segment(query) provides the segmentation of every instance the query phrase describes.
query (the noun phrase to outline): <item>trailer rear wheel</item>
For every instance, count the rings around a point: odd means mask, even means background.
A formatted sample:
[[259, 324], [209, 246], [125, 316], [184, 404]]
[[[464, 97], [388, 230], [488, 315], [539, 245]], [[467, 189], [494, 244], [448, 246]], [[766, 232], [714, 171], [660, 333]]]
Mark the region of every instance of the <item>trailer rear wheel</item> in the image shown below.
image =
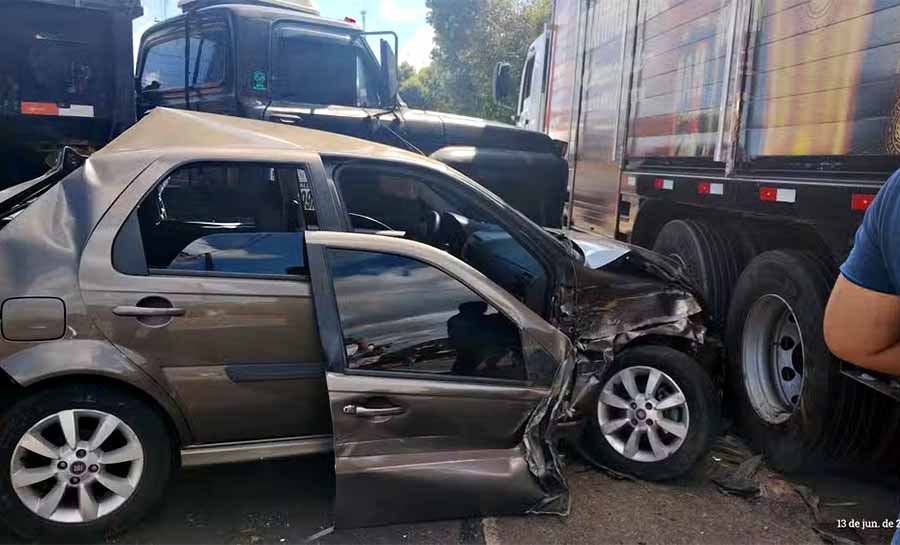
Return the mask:
[[828, 457], [840, 420], [840, 413], [855, 410], [851, 400], [841, 403], [842, 380], [839, 363], [826, 347], [822, 330], [822, 320], [834, 273], [825, 263], [811, 254], [794, 251], [770, 251], [759, 255], [748, 265], [736, 285], [729, 314], [726, 337], [728, 352], [726, 379], [728, 394], [738, 425], [750, 441], [766, 454], [771, 464], [779, 469], [789, 471], [809, 468], [811, 463], [824, 461]]
[[739, 272], [738, 258], [725, 237], [706, 222], [701, 220], [674, 220], [667, 223], [660, 232], [653, 246], [654, 251], [672, 257], [681, 263], [689, 277], [695, 281], [707, 306], [713, 324], [723, 327], [724, 325], [731, 293]]

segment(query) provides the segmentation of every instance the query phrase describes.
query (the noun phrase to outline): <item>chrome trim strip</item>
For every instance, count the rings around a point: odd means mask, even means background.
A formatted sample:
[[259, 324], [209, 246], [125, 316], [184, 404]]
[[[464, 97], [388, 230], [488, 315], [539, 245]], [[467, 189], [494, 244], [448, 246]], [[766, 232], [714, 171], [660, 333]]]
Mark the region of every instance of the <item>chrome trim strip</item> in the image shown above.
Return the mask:
[[252, 441], [225, 443], [189, 447], [181, 450], [182, 467], [193, 467], [218, 464], [234, 463], [265, 460], [329, 452], [333, 450], [333, 440], [331, 435], [315, 436], [274, 440]]

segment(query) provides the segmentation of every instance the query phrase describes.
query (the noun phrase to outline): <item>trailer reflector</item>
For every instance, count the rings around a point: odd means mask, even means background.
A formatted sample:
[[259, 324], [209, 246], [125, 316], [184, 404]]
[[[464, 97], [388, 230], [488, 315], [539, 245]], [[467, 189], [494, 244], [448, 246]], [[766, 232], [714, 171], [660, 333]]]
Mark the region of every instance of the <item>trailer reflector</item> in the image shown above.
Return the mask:
[[704, 182], [699, 182], [697, 185], [697, 190], [698, 194], [707, 195], [705, 194], [716, 195], [724, 195], [724, 185], [720, 183]]
[[54, 103], [46, 103], [22, 101], [20, 104], [20, 110], [22, 114], [29, 115], [38, 115], [57, 116], [59, 113], [59, 107]]
[[656, 178], [654, 181], [654, 188], [658, 189], [669, 190], [674, 190], [674, 180], [661, 178]]
[[766, 187], [761, 187], [759, 191], [759, 197], [761, 201], [794, 203], [796, 202], [796, 189], [789, 189]]
[[93, 105], [82, 105], [72, 104], [65, 107], [61, 107], [54, 103], [49, 103], [22, 101], [20, 104], [20, 112], [24, 115], [58, 116], [63, 117], [78, 117], [93, 118], [95, 114]]
[[874, 199], [876, 195], [872, 194], [852, 194], [851, 199], [851, 210], [864, 211], [868, 209]]

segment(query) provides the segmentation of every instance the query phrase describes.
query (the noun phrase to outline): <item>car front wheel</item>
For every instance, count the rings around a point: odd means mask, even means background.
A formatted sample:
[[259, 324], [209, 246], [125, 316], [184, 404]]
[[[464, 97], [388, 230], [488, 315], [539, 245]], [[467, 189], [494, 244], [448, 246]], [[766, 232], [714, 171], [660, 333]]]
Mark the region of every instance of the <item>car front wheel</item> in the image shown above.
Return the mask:
[[623, 351], [603, 377], [595, 401], [595, 412], [587, 430], [589, 445], [597, 458], [610, 468], [649, 480], [664, 480], [678, 477], [688, 472], [708, 450], [718, 430], [720, 414], [718, 397], [709, 376], [697, 362], [687, 355], [667, 346], [642, 346]]
[[18, 402], [4, 414], [0, 423], [0, 517], [15, 532], [26, 538], [69, 542], [99, 539], [125, 529], [141, 517], [161, 498], [172, 467], [171, 443], [165, 424], [155, 410], [142, 401], [113, 388], [72, 384], [40, 391]]

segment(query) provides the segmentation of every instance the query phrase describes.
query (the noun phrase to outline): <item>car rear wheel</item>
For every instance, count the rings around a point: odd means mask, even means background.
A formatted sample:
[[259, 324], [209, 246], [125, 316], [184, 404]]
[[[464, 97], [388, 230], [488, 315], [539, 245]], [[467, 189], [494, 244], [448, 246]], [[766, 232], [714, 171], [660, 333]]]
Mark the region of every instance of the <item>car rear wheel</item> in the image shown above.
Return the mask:
[[678, 477], [689, 471], [709, 448], [717, 432], [720, 418], [718, 397], [709, 376], [696, 361], [675, 349], [664, 346], [643, 346], [624, 350], [604, 376], [597, 394], [594, 417], [588, 428], [588, 439], [593, 453], [602, 462], [613, 469], [651, 480], [663, 480]]
[[141, 517], [161, 498], [172, 467], [171, 442], [165, 425], [157, 413], [145, 403], [115, 389], [92, 385], [66, 385], [39, 392], [18, 402], [2, 417], [0, 436], [0, 516], [8, 526], [23, 537], [69, 542], [99, 539], [128, 527]]

